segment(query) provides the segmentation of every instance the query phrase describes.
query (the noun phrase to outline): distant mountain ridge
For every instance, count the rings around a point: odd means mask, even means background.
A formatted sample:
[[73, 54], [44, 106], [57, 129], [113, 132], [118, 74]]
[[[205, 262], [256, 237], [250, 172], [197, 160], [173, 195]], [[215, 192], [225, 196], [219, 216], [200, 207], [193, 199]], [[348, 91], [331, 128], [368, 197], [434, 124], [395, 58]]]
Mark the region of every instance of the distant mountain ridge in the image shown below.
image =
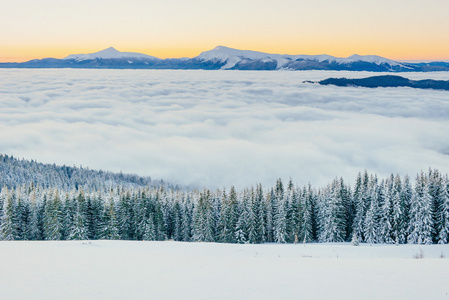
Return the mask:
[[121, 52], [112, 47], [103, 50], [95, 53], [85, 54], [73, 54], [61, 59], [51, 58], [37, 59], [19, 63], [0, 63], [0, 68], [86, 68], [109, 69], [186, 69], [223, 70], [334, 70], [357, 71], [388, 72], [416, 72], [439, 71], [449, 71], [449, 62], [428, 62], [418, 63], [400, 62], [374, 55], [354, 55], [344, 58], [327, 55], [300, 55], [272, 54], [249, 50], [240, 50], [222, 46], [218, 46], [211, 50], [206, 51], [193, 58], [172, 58], [162, 59], [141, 53], [127, 52]]
[[328, 55], [298, 55], [276, 54], [272, 54], [247, 50], [239, 50], [221, 46], [217, 46], [216, 48], [201, 53], [197, 58], [207, 61], [208, 60], [219, 60], [228, 63], [223, 67], [230, 69], [237, 65], [250, 64], [255, 61], [269, 62], [276, 61], [277, 63], [277, 69], [288, 69], [292, 67], [294, 68], [293, 62], [310, 61], [314, 61], [319, 63], [328, 62], [326, 63], [349, 64], [360, 61], [379, 65], [401, 66], [404, 64], [378, 56], [372, 55], [363, 56], [359, 55], [355, 55], [345, 58], [341, 58]]
[[87, 54], [72, 54], [62, 59], [65, 60], [71, 60], [73, 59], [79, 61], [87, 60], [102, 59], [121, 59], [125, 58], [140, 59], [154, 59], [159, 60], [159, 58], [152, 56], [144, 54], [131, 52], [121, 52], [112, 47], [103, 50], [95, 53]]

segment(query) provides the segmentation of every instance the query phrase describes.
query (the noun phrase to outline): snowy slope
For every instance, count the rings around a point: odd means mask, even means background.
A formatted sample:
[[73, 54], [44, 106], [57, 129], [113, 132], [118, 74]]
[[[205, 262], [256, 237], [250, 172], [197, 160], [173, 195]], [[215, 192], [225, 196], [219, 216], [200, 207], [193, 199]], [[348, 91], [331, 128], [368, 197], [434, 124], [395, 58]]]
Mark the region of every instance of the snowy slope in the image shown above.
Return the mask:
[[[449, 258], [449, 249], [447, 245], [418, 246], [414, 245], [381, 245], [375, 246], [363, 245], [356, 247], [347, 244], [251, 245], [212, 244], [206, 243], [98, 241], [86, 242], [66, 242], [0, 242], [0, 255], [3, 259], [0, 271], [0, 287], [1, 299], [109, 299], [192, 299], [196, 300], [209, 299], [309, 299], [358, 299], [406, 299], [449, 299]], [[413, 255], [422, 251], [424, 259], [414, 259]]]
[[154, 59], [159, 60], [159, 58], [152, 56], [140, 53], [128, 52], [121, 52], [112, 47], [94, 53], [88, 54], [72, 54], [62, 59], [67, 60], [73, 59], [78, 61], [98, 59], [127, 59], [131, 58], [138, 59]]
[[375, 55], [359, 55], [355, 54], [345, 58], [335, 58], [336, 61], [343, 62], [350, 62], [361, 61], [373, 63], [380, 65], [381, 64], [400, 65], [398, 62], [385, 58]]
[[277, 58], [281, 58], [282, 56], [278, 54], [271, 54], [260, 52], [248, 50], [241, 50], [230, 48], [223, 46], [218, 46], [213, 49], [208, 51], [203, 52], [198, 56], [196, 58], [203, 60], [217, 59], [218, 60], [224, 61], [232, 57], [246, 58], [251, 59]]

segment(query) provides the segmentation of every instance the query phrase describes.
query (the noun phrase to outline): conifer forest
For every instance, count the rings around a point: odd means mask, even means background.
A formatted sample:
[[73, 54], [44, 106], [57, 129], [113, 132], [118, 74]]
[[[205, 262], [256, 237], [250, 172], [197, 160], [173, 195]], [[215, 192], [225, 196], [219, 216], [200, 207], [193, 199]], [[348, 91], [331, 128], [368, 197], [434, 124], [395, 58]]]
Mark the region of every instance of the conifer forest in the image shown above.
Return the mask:
[[279, 178], [272, 187], [263, 187], [259, 184], [239, 190], [233, 187], [214, 190], [207, 189], [195, 190], [171, 185], [160, 180], [155, 182], [149, 177], [91, 170], [80, 167], [58, 166], [17, 159], [7, 155], [0, 155], [0, 221], [0, 239], [5, 240], [84, 240], [93, 239], [120, 240], [164, 240], [230, 243], [282, 243], [337, 242], [403, 244], [447, 244], [449, 236], [449, 180], [447, 174], [442, 174], [435, 168], [418, 173], [413, 179], [406, 175], [392, 175], [386, 178], [381, 178], [366, 171], [359, 173], [353, 183], [337, 177], [325, 187], [297, 186], [291, 180], [284, 182]]

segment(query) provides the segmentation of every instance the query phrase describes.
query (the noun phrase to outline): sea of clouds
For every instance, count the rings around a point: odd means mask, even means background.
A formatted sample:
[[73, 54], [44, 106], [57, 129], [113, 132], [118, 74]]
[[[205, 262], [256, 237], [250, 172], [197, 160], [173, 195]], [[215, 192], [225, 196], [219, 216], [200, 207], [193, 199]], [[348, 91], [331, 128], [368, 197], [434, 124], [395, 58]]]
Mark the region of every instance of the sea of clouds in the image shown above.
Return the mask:
[[[356, 78], [377, 75], [369, 72], [291, 71], [275, 71], [112, 70], [43, 69], [0, 69], [0, 153], [44, 162], [147, 175], [183, 185], [213, 188], [234, 185], [240, 188], [260, 183], [267, 187], [273, 185], [277, 178], [291, 179], [299, 185], [310, 183], [321, 187], [340, 175], [352, 184], [358, 172], [366, 169], [381, 176], [395, 173], [415, 175], [419, 171], [433, 167], [449, 173], [449, 95], [448, 91], [422, 90], [407, 88], [364, 88], [325, 86], [302, 82], [333, 77]], [[413, 79], [427, 78], [449, 80], [449, 72], [398, 74]]]

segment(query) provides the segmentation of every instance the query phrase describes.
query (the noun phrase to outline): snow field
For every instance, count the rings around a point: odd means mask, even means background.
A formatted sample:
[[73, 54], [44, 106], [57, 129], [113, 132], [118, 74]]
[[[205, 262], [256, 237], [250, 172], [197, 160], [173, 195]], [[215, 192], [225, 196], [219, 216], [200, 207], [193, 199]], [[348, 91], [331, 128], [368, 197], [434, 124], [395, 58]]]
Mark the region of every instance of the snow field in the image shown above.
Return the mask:
[[[449, 299], [449, 245], [361, 245], [357, 247], [347, 244], [288, 244], [239, 245], [207, 243], [111, 241], [74, 242], [0, 242], [0, 287], [1, 299]], [[413, 258], [422, 251], [423, 259]]]

